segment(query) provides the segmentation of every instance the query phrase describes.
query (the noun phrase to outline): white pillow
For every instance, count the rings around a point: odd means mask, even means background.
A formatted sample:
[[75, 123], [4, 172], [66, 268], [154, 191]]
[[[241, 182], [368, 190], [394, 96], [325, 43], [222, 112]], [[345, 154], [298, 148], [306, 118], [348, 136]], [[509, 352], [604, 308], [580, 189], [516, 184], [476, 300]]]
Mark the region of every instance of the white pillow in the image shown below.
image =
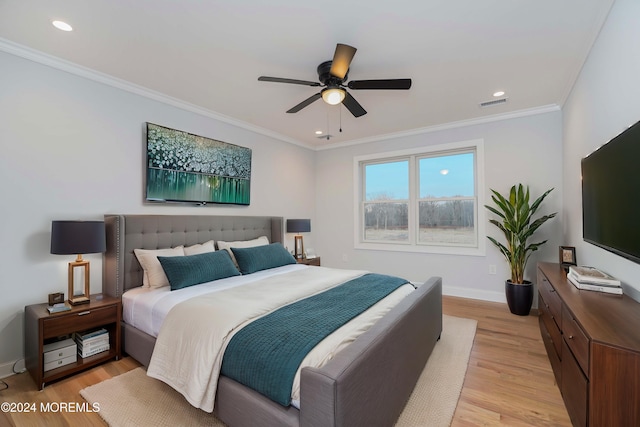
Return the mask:
[[210, 252], [215, 252], [214, 242], [215, 241], [211, 240], [201, 244], [191, 245], [193, 246], [184, 247], [184, 255], [188, 256]]
[[143, 280], [143, 286], [153, 288], [157, 288], [170, 285], [157, 256], [184, 256], [184, 246], [177, 246], [179, 247], [164, 249], [153, 250], [135, 249], [133, 250], [140, 264], [144, 271]]
[[237, 248], [243, 248], [261, 246], [269, 244], [269, 240], [266, 236], [262, 236], [253, 240], [228, 242], [222, 241], [217, 241], [218, 249], [223, 251], [223, 249], [227, 250], [231, 257], [235, 265], [238, 266], [237, 262], [231, 250], [232, 247]]

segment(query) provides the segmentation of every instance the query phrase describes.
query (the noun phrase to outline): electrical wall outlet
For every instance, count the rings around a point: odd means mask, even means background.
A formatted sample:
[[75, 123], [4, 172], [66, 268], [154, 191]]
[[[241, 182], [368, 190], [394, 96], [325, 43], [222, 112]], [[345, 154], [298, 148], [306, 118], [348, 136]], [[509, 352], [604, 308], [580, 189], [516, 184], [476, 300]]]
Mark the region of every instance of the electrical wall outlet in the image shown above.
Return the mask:
[[494, 264], [490, 265], [489, 264], [488, 273], [491, 275], [495, 275], [496, 273], [496, 265], [492, 265]]

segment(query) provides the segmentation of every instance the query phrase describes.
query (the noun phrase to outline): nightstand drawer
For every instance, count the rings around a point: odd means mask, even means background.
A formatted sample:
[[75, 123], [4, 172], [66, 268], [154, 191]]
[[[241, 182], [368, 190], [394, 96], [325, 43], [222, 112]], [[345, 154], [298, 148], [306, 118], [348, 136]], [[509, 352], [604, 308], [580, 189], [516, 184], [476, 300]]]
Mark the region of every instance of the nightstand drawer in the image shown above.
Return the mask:
[[110, 323], [114, 323], [118, 320], [117, 313], [117, 306], [113, 305], [108, 307], [89, 309], [79, 312], [66, 315], [59, 315], [43, 320], [43, 335], [44, 339], [65, 335], [79, 330], [79, 328], [84, 330]]

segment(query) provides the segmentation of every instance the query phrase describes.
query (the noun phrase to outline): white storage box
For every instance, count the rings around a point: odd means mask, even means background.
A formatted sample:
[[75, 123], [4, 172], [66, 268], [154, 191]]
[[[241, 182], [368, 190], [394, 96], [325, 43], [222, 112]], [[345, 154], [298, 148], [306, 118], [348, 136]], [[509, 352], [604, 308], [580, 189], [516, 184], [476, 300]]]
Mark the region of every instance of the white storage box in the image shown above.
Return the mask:
[[71, 338], [51, 343], [44, 345], [43, 349], [44, 351], [44, 371], [46, 371], [76, 362], [77, 358], [76, 354], [77, 352], [77, 346], [75, 341]]
[[69, 356], [64, 358], [52, 361], [44, 364], [44, 372], [46, 372], [56, 368], [74, 363], [77, 361], [77, 356], [74, 354], [73, 356]]

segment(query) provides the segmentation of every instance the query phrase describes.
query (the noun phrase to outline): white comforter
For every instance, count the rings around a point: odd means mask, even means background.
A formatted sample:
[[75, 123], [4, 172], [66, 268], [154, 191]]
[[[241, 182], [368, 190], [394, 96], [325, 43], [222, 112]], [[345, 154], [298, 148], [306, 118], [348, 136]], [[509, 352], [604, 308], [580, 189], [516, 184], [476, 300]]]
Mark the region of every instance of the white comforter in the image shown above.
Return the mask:
[[[256, 281], [240, 287], [199, 296], [180, 303], [171, 309], [161, 327], [147, 373], [171, 386], [182, 394], [190, 404], [209, 412], [213, 410], [217, 383], [224, 353], [227, 343], [242, 326], [284, 305], [329, 289], [365, 273], [361, 271], [332, 269], [323, 267], [312, 267]], [[317, 346], [302, 362], [301, 366], [322, 366], [331, 359], [333, 355], [367, 329], [413, 289], [409, 284], [400, 288], [366, 312], [349, 322]], [[299, 400], [299, 371], [291, 395], [295, 403]]]

